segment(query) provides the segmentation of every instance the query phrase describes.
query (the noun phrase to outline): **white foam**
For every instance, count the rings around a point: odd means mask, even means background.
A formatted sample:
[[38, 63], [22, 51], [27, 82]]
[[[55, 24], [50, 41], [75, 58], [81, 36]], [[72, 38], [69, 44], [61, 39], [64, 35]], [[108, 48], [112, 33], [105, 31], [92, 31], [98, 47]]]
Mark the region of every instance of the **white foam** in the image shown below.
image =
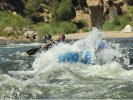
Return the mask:
[[[94, 30], [93, 29], [89, 36], [84, 39], [79, 40], [77, 41], [73, 44], [60, 43], [52, 48], [45, 52], [39, 53], [37, 54], [35, 60], [32, 65], [33, 70], [25, 71], [20, 71], [16, 72], [15, 73], [23, 75], [34, 75], [35, 80], [39, 80], [36, 82], [49, 80], [49, 76], [54, 77], [53, 73], [58, 72], [61, 74], [58, 76], [58, 78], [71, 78], [75, 79], [74, 72], [76, 76], [77, 75], [80, 75], [86, 77], [88, 76], [86, 75], [91, 75], [109, 78], [124, 79], [133, 79], [132, 77], [133, 71], [128, 71], [122, 68], [122, 65], [111, 59], [114, 57], [123, 57], [124, 53], [123, 55], [120, 50], [120, 45], [113, 45], [107, 44], [107, 48], [100, 52], [96, 55], [93, 55], [93, 59], [95, 60], [95, 65], [90, 65], [78, 63], [73, 64], [69, 63], [59, 63], [57, 57], [58, 59], [58, 56], [65, 53], [66, 52], [71, 51], [80, 52], [85, 50], [89, 50], [94, 53], [98, 47], [98, 43], [104, 38], [103, 33], [97, 29]], [[129, 63], [127, 59], [125, 58], [126, 59], [124, 63], [128, 64]], [[103, 63], [106, 61], [106, 62], [104, 65]], [[62, 74], [60, 73], [62, 72], [65, 74]], [[105, 43], [107, 42], [104, 39]], [[10, 73], [14, 73], [14, 72], [10, 72]], [[32, 82], [31, 80], [30, 82]]]

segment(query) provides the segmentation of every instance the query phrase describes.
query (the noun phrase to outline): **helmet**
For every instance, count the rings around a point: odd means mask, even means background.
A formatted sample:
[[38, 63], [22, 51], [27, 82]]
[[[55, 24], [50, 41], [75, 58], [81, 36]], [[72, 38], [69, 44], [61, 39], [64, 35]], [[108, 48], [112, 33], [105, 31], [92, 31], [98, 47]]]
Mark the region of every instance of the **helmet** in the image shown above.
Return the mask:
[[51, 39], [53, 37], [49, 34], [47, 34], [47, 39]]
[[100, 42], [98, 46], [99, 49], [104, 49], [106, 46], [107, 45], [103, 42]]
[[50, 34], [46, 34], [45, 37], [46, 40], [48, 40], [52, 38]]
[[46, 43], [53, 38], [52, 37], [50, 34], [46, 34], [44, 38], [44, 42]]

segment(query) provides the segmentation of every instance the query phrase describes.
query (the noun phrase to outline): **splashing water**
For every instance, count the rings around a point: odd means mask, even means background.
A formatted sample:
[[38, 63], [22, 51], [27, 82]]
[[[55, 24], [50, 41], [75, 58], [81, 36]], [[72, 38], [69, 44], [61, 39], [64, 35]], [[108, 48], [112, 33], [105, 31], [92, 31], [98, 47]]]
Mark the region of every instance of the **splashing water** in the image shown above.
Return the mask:
[[[103, 33], [98, 30], [99, 29], [95, 29], [87, 35], [89, 36], [85, 38], [77, 41], [72, 44], [66, 43], [60, 43], [49, 50], [45, 52], [39, 53], [35, 56], [35, 60], [32, 65], [33, 70], [23, 71], [9, 71], [9, 74], [12, 74], [12, 77], [8, 76], [9, 75], [1, 74], [0, 77], [1, 82], [0, 85], [0, 89], [2, 90], [0, 94], [1, 99], [5, 98], [22, 99], [50, 99], [54, 98], [59, 99], [59, 98], [68, 99], [84, 99], [95, 98], [99, 99], [104, 98], [131, 98], [132, 96], [130, 90], [129, 91], [128, 88], [133, 86], [132, 79], [133, 81], [133, 71], [131, 70], [129, 71], [124, 69], [123, 66], [130, 67], [129, 65], [128, 52], [123, 53], [119, 45], [108, 43], [104, 39]], [[96, 63], [92, 64], [84, 64], [79, 62], [75, 63], [60, 63], [58, 60], [58, 56], [65, 53], [66, 52], [74, 51], [79, 52], [85, 51], [86, 50], [91, 51], [93, 55], [92, 60]], [[96, 55], [95, 52], [96, 50], [100, 41], [104, 41], [106, 43], [107, 47], [103, 50], [99, 51]], [[122, 61], [119, 59], [122, 58]]]

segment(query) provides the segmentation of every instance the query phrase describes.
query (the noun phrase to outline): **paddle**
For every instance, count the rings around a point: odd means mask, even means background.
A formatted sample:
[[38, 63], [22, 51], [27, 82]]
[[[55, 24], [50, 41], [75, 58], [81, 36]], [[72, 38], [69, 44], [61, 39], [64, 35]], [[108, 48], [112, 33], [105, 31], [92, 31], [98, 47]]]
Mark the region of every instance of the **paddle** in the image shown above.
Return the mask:
[[53, 40], [48, 43], [43, 45], [43, 46], [31, 49], [25, 52], [29, 55], [33, 55], [39, 50], [42, 48], [43, 49], [48, 49], [50, 47], [48, 46], [52, 44], [50, 43], [52, 43], [58, 40], [58, 39], [54, 40]]
[[25, 52], [29, 55], [33, 55], [42, 47], [37, 47], [39, 48], [34, 48], [27, 51]]

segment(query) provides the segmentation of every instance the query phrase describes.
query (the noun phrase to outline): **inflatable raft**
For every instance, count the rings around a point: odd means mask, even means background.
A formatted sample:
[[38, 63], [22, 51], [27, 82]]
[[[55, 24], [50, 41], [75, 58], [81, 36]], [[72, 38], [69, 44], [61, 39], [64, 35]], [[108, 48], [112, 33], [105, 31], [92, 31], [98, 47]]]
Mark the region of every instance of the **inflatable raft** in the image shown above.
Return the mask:
[[58, 60], [61, 64], [61, 62], [66, 63], [64, 62], [73, 63], [77, 63], [78, 62], [86, 64], [91, 64], [92, 62], [92, 54], [90, 51], [76, 52], [72, 52], [74, 51], [70, 52], [67, 52], [58, 56]]

